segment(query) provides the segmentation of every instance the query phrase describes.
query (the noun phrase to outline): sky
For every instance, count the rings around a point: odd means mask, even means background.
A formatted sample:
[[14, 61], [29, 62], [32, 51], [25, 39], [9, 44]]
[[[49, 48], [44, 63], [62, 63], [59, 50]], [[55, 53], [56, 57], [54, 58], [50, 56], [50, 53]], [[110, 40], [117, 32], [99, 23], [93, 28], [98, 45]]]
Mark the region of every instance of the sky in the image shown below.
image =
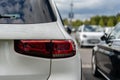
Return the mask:
[[68, 13], [69, 13], [71, 8], [70, 5], [72, 1], [73, 1], [73, 5], [74, 19], [78, 19], [83, 20], [90, 19], [90, 17], [97, 15], [109, 15], [107, 16], [113, 15], [117, 15], [115, 14], [120, 13], [120, 0], [56, 0], [55, 1], [59, 10], [61, 14], [62, 18], [68, 18]]

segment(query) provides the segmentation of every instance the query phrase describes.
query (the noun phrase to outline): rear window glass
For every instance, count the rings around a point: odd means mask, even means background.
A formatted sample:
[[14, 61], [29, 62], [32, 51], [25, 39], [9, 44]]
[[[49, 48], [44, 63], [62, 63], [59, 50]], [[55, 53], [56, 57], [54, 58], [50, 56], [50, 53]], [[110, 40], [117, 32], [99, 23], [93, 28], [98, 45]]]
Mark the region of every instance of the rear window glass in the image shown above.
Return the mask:
[[41, 23], [45, 23], [52, 22], [56, 21], [56, 18], [50, 5], [49, 0], [0, 0], [0, 24], [28, 24]]

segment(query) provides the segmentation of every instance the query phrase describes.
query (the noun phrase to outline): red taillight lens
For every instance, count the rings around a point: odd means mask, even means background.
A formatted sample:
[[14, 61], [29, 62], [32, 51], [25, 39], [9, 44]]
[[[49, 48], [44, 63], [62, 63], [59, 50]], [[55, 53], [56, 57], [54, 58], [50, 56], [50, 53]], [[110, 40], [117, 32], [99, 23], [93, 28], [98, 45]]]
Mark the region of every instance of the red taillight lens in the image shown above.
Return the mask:
[[58, 57], [57, 58], [61, 57], [59, 58], [64, 57], [66, 57], [75, 55], [76, 52], [74, 43], [70, 40], [54, 40], [52, 41], [53, 43], [53, 53], [52, 51], [53, 55], [52, 53], [53, 58], [56, 57], [54, 58]]
[[15, 43], [15, 51], [21, 54], [33, 56], [39, 57], [50, 58], [62, 58], [74, 56], [76, 52], [74, 43], [72, 42], [74, 41], [68, 40], [16, 40]]

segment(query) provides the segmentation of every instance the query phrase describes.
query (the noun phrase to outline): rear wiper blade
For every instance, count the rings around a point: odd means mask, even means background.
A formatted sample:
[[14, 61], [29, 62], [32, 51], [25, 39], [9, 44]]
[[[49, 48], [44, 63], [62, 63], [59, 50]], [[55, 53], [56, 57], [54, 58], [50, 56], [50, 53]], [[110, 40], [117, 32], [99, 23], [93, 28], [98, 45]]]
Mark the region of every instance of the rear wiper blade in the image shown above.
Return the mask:
[[7, 14], [1, 15], [0, 13], [0, 19], [3, 18], [4, 18], [16, 19], [20, 18], [20, 15], [18, 14]]
[[0, 18], [11, 18], [11, 16], [0, 15]]

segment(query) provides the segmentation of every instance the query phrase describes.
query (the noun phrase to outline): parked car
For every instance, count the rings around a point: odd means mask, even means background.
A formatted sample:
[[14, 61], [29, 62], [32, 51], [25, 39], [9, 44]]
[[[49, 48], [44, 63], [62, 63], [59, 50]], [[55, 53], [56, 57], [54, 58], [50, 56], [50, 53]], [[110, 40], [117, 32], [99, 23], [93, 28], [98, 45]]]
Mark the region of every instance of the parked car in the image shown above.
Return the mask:
[[88, 25], [83, 25], [79, 27], [76, 33], [76, 38], [80, 46], [80, 47], [85, 46], [94, 46], [100, 42], [100, 37], [104, 34], [103, 30], [100, 26]]
[[66, 31], [64, 27], [63, 26], [60, 16], [53, 0], [0, 0], [0, 80], [81, 80], [81, 64], [79, 52], [76, 42], [72, 38]]
[[92, 53], [93, 51], [92, 56], [92, 69], [93, 75], [98, 77], [100, 73], [101, 74], [108, 80], [120, 80], [120, 22], [109, 35], [106, 35], [105, 33], [105, 35], [101, 37], [101, 41], [102, 40], [104, 41], [94, 47]]

